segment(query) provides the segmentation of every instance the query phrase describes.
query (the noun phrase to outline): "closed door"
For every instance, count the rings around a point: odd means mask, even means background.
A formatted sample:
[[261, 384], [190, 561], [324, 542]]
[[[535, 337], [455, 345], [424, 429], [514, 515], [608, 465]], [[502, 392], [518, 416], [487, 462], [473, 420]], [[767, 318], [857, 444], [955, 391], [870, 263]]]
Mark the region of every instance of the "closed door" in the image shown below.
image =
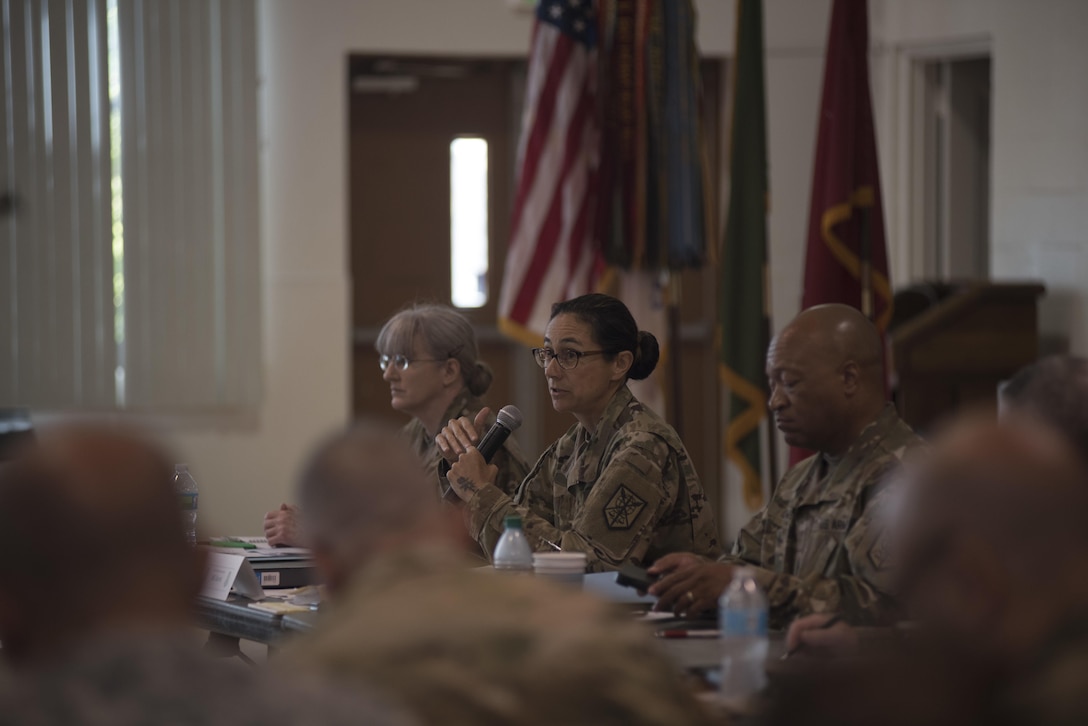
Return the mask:
[[486, 217], [489, 242], [488, 273], [481, 287], [486, 289], [486, 302], [478, 307], [461, 309], [474, 324], [483, 358], [494, 370], [495, 380], [484, 401], [493, 407], [515, 402], [530, 420], [520, 438], [529, 455], [539, 451], [538, 439], [552, 440], [571, 423], [541, 404], [544, 378], [525, 349], [497, 334], [496, 305], [504, 262], [512, 196], [520, 87], [524, 64], [517, 61], [354, 56], [349, 62], [351, 259], [354, 325], [353, 412], [403, 421], [405, 417], [389, 408], [388, 386], [381, 380], [374, 341], [381, 326], [393, 313], [413, 301], [451, 303], [451, 143], [469, 137], [486, 142]]

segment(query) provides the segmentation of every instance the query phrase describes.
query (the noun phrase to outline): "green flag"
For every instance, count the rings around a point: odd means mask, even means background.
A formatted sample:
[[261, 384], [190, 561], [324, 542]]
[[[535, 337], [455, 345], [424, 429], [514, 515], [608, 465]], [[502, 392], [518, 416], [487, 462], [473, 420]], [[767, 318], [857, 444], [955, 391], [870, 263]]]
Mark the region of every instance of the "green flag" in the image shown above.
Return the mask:
[[766, 142], [762, 0], [738, 0], [730, 152], [730, 195], [726, 230], [720, 259], [720, 304], [718, 330], [721, 378], [729, 390], [724, 447], [728, 458], [742, 473], [744, 500], [755, 511], [763, 504], [761, 426], [766, 414], [767, 391], [763, 366], [769, 337], [766, 216], [769, 204]]

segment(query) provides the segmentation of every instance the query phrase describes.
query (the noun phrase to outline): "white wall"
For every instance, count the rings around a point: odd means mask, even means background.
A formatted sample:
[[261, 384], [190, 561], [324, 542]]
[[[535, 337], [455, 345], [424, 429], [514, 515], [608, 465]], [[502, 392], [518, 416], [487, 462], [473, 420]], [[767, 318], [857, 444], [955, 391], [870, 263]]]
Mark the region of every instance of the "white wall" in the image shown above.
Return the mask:
[[[897, 70], [913, 54], [933, 46], [953, 47], [981, 40], [989, 44], [992, 55], [992, 131], [991, 272], [995, 279], [1040, 279], [1049, 287], [1041, 307], [1040, 323], [1048, 346], [1088, 355], [1088, 80], [1088, 46], [1083, 39], [1088, 26], [1088, 2], [1073, 0], [873, 0], [873, 37], [878, 101], [877, 124], [881, 139], [885, 200], [892, 203], [888, 219], [900, 221], [907, 210], [895, 207], [896, 185], [906, 162], [894, 141], [905, 112], [900, 103], [905, 79]], [[892, 241], [900, 251], [911, 241], [900, 237]]]
[[771, 208], [768, 227], [773, 327], [778, 331], [799, 311], [818, 116], [823, 72], [823, 59], [830, 16], [830, 0], [768, 0], [765, 5], [766, 76], [769, 168], [771, 192]]
[[[317, 436], [347, 420], [350, 410], [350, 384], [346, 104], [346, 61], [352, 51], [516, 56], [526, 53], [531, 18], [508, 11], [505, 0], [264, 0], [259, 4], [262, 89], [262, 242], [264, 274], [265, 403], [253, 425], [203, 432], [179, 431], [174, 440], [200, 478], [204, 521], [209, 532], [256, 532], [263, 512], [289, 497], [291, 481], [304, 454]], [[1075, 352], [1088, 353], [1086, 285], [1088, 258], [1088, 47], [1080, 37], [1088, 26], [1088, 2], [1074, 0], [871, 0], [874, 98], [893, 257], [909, 242], [896, 236], [896, 182], [902, 162], [895, 141], [901, 115], [898, 60], [913, 47], [980, 37], [991, 39], [994, 56], [993, 271], [997, 277], [1041, 277], [1050, 287], [1042, 321], [1048, 334], [1068, 337]], [[822, 68], [831, 0], [767, 0], [765, 8], [771, 190], [770, 244], [773, 323], [779, 329], [797, 311]], [[707, 55], [730, 55], [734, 40], [733, 0], [699, 0], [701, 48]]]

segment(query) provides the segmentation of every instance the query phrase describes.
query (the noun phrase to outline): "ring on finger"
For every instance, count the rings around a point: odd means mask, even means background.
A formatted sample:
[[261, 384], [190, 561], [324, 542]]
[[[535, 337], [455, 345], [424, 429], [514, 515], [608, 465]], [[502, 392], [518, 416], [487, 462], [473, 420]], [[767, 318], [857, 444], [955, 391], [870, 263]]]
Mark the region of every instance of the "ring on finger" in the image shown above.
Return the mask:
[[692, 591], [688, 590], [685, 594], [686, 598], [687, 598], [688, 602], [693, 602], [695, 601], [695, 597]]

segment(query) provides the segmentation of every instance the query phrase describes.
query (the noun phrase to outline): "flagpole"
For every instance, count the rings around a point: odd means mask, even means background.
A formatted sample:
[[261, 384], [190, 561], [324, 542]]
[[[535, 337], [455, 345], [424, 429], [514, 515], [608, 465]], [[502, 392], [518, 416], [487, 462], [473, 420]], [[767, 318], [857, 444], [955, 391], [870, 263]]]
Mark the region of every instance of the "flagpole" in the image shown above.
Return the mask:
[[870, 230], [870, 215], [871, 207], [862, 205], [858, 209], [860, 216], [859, 220], [860, 244], [859, 256], [860, 262], [860, 279], [861, 295], [860, 308], [862, 313], [870, 320], [875, 322], [875, 313], [873, 305], [872, 286], [872, 244]]
[[672, 411], [673, 427], [681, 439], [683, 438], [683, 405], [680, 363], [681, 359], [680, 350], [680, 307], [681, 285], [680, 275], [673, 271], [667, 271], [663, 274], [667, 279], [667, 303], [668, 349], [670, 353], [670, 380], [671, 396], [673, 404]]

